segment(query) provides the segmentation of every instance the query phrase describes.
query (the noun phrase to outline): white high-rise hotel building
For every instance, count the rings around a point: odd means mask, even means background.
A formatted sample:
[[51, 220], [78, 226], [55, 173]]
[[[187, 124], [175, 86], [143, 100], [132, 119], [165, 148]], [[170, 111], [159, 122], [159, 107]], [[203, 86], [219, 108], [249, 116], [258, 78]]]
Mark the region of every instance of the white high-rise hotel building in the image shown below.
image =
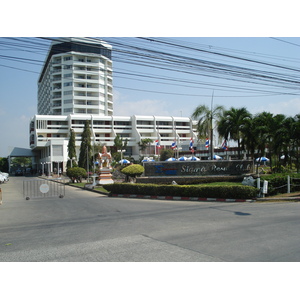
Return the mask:
[[70, 128], [74, 130], [76, 137], [77, 158], [78, 157], [81, 140], [81, 134], [86, 120], [90, 120], [92, 135], [92, 144], [113, 146], [116, 135], [128, 140], [127, 148], [124, 155], [138, 159], [140, 155], [138, 143], [142, 139], [149, 138], [153, 140], [153, 145], [147, 150], [147, 154], [155, 155], [155, 140], [159, 140], [161, 147], [170, 147], [175, 139], [182, 150], [188, 150], [190, 138], [196, 139], [196, 124], [189, 117], [153, 116], [140, 115], [128, 116], [113, 116], [113, 75], [111, 55], [112, 47], [108, 44], [100, 40], [85, 38], [62, 38], [56, 41], [52, 42], [38, 81], [38, 114], [33, 117], [30, 123], [30, 147], [36, 154], [38, 164], [37, 168], [41, 170], [41, 165], [51, 171], [55, 168], [61, 168], [64, 172], [68, 157], [67, 146], [69, 139]]

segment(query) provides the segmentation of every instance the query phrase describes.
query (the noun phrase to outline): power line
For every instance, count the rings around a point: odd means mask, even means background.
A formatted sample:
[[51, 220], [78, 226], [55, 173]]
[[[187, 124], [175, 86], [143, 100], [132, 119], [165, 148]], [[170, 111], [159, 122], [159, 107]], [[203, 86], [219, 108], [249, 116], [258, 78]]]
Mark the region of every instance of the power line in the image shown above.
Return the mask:
[[[126, 64], [129, 68], [136, 67], [142, 68], [141, 72], [134, 70], [127, 72], [118, 71], [119, 67], [114, 67], [115, 78], [137, 81], [144, 81], [153, 84], [175, 85], [189, 89], [209, 89], [218, 87], [228, 92], [247, 92], [250, 96], [257, 92], [262, 93], [266, 96], [283, 94], [296, 95], [300, 92], [300, 85], [299, 68], [251, 58], [252, 53], [243, 51], [243, 57], [236, 54], [229, 54], [229, 52], [238, 52], [232, 49], [217, 48], [206, 45], [195, 45], [190, 43], [176, 42], [172, 39], [158, 38], [108, 38], [104, 40], [113, 46], [113, 62], [119, 64]], [[50, 38], [1, 38], [0, 43], [1, 47], [11, 51], [23, 51], [38, 54], [45, 54], [49, 47], [49, 42], [58, 39]], [[1, 55], [1, 59], [18, 63], [22, 62], [31, 65], [42, 65], [44, 60], [30, 59], [24, 57]], [[150, 74], [146, 69], [151, 69], [160, 74]], [[163, 74], [179, 74], [181, 77], [167, 76]], [[164, 91], [153, 90], [152, 92], [164, 94]], [[10, 67], [24, 71], [31, 71], [15, 67]], [[142, 89], [129, 88], [138, 91], [146, 91]], [[211, 56], [208, 60], [202, 55]], [[195, 80], [199, 77], [207, 80]], [[117, 88], [126, 88], [118, 84]], [[98, 42], [99, 38], [91, 38]], [[222, 62], [222, 58], [226, 59], [226, 63]], [[276, 69], [285, 71], [283, 72], [275, 71]], [[182, 93], [170, 93], [173, 94], [182, 95]], [[241, 64], [247, 64], [244, 68]], [[228, 83], [219, 82], [224, 80]], [[241, 82], [243, 85], [236, 84]], [[1, 65], [7, 68], [9, 66]]]

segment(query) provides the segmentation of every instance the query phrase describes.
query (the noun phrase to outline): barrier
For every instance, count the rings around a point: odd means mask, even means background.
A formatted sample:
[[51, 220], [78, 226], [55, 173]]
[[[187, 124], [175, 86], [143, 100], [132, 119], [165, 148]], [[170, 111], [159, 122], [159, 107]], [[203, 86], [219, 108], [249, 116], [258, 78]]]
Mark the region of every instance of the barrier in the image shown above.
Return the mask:
[[37, 198], [56, 197], [63, 198], [65, 194], [65, 187], [64, 180], [57, 181], [47, 180], [24, 180], [23, 183], [23, 195], [26, 200], [28, 200], [32, 198]]

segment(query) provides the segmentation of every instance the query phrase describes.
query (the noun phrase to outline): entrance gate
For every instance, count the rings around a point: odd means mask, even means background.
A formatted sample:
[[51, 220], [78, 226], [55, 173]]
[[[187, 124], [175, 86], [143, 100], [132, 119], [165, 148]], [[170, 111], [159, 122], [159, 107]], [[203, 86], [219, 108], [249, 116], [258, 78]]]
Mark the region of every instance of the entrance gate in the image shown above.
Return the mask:
[[65, 187], [64, 180], [56, 181], [49, 180], [45, 180], [39, 179], [41, 180], [24, 180], [23, 183], [23, 195], [26, 200], [28, 200], [31, 198], [37, 198], [56, 197], [63, 198], [65, 194]]

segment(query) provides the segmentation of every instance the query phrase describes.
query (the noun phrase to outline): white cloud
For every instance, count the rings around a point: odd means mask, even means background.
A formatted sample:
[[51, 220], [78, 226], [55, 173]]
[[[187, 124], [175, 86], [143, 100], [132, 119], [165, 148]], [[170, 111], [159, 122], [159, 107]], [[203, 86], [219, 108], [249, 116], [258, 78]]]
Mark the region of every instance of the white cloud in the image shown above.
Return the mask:
[[287, 116], [295, 116], [296, 114], [300, 114], [300, 98], [294, 98], [289, 100], [275, 103], [269, 103], [266, 105], [262, 105], [259, 107], [253, 108], [250, 113], [260, 113], [264, 111], [269, 112], [275, 115], [278, 114], [283, 114]]
[[143, 115], [154, 115], [167, 116], [171, 115], [167, 108], [167, 103], [163, 101], [157, 100], [150, 100], [144, 99], [146, 100], [132, 101], [120, 101], [118, 98], [117, 102], [117, 104], [115, 100], [114, 111], [114, 115], [121, 116]]

